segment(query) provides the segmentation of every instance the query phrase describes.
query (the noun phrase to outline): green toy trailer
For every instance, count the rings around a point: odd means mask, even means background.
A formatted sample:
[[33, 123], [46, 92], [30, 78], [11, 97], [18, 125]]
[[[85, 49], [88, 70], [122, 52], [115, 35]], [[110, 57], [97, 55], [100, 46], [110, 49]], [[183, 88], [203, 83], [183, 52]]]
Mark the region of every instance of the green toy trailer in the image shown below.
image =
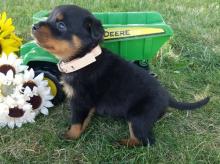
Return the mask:
[[[173, 32], [170, 26], [166, 24], [160, 14], [156, 12], [104, 12], [102, 13], [93, 13], [102, 23], [105, 30], [104, 41], [101, 46], [109, 49], [116, 54], [120, 55], [123, 58], [130, 61], [138, 61], [143, 63], [152, 59], [163, 44], [172, 36]], [[62, 101], [64, 97], [61, 84], [59, 82], [60, 73], [58, 70], [56, 65], [58, 61], [54, 56], [40, 47], [33, 41], [32, 41], [25, 44], [21, 47], [20, 54], [23, 59], [24, 64], [26, 64], [33, 68], [37, 73], [44, 72], [52, 93], [55, 96], [54, 101], [55, 104]], [[48, 11], [41, 11], [33, 15], [33, 24], [39, 21], [46, 20], [49, 13]]]

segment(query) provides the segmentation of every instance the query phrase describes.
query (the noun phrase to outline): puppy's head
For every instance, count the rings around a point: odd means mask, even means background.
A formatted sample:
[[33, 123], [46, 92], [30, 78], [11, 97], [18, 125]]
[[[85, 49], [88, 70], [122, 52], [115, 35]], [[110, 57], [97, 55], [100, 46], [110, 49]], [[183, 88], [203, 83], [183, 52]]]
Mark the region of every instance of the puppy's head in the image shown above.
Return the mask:
[[39, 22], [33, 26], [32, 31], [33, 36], [39, 45], [48, 51], [54, 54], [59, 58], [63, 60], [68, 60], [83, 56], [93, 48], [100, 42], [103, 40], [104, 30], [102, 26], [100, 21], [95, 18], [90, 12], [77, 6], [71, 5], [62, 5], [64, 6], [59, 6], [54, 9], [46, 21]]

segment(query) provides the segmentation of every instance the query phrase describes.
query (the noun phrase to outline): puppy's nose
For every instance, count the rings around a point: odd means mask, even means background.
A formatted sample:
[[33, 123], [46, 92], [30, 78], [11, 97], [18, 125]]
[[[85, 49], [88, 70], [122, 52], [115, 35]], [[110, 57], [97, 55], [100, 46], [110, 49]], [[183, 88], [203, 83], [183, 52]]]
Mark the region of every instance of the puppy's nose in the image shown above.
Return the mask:
[[39, 23], [35, 24], [32, 26], [32, 30], [35, 31], [39, 29], [40, 27]]

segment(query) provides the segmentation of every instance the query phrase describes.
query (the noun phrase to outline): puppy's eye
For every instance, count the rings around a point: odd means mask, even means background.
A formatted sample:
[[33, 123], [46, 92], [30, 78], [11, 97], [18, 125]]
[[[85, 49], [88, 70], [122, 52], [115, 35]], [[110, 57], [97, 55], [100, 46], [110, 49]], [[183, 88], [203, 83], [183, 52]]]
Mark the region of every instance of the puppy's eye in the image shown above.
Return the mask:
[[66, 25], [64, 24], [65, 23], [60, 21], [56, 23], [57, 27], [57, 29], [61, 31], [61, 32], [66, 31]]

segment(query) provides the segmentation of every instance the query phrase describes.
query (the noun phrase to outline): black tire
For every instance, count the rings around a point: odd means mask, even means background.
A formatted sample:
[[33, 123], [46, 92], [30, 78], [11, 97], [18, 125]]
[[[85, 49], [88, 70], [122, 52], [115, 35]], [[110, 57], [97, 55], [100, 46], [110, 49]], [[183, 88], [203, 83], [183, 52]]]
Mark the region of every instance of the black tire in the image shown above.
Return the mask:
[[63, 102], [65, 98], [65, 94], [64, 93], [62, 84], [60, 82], [60, 75], [61, 75], [58, 69], [57, 68], [56, 64], [51, 63], [47, 62], [41, 62], [37, 61], [39, 62], [33, 62], [28, 64], [30, 68], [33, 68], [35, 72], [35, 75], [37, 75], [41, 73], [44, 73], [44, 77], [49, 79], [55, 84], [57, 91], [55, 96], [52, 101], [52, 102], [54, 105], [58, 105], [62, 103]]
[[147, 60], [138, 60], [133, 62], [139, 66], [139, 67], [143, 68], [148, 71], [150, 70], [149, 64]]
[[155, 72], [150, 71], [150, 67], [148, 61], [146, 60], [138, 60], [133, 62], [135, 63], [135, 64], [144, 69], [151, 75], [156, 78], [157, 78], [157, 74], [153, 73]]

